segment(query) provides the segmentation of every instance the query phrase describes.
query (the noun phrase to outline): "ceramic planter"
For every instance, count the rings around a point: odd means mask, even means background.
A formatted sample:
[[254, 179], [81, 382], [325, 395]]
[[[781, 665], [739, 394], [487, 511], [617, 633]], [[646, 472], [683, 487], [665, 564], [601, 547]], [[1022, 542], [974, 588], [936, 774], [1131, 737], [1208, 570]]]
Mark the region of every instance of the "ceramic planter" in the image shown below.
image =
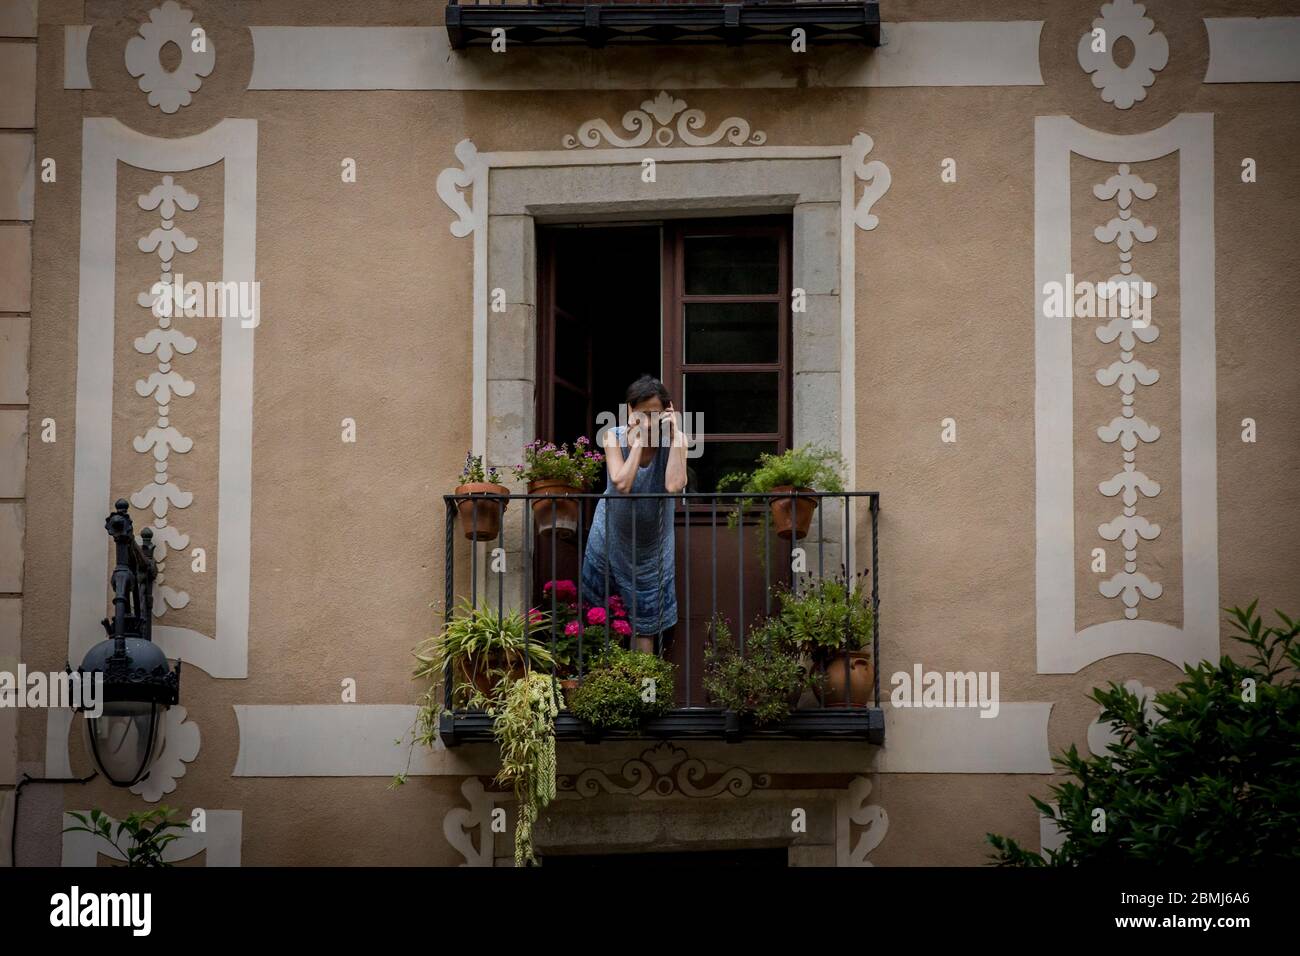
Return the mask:
[[[502, 515], [508, 503], [504, 500], [496, 500], [485, 498], [480, 500], [469, 499], [457, 501], [459, 518], [466, 538], [473, 541], [493, 540], [499, 536]], [[509, 495], [509, 489], [499, 484], [484, 482], [475, 482], [456, 486], [454, 494], [475, 496], [488, 495]]]
[[824, 690], [825, 706], [839, 708], [872, 706], [874, 699], [874, 669], [870, 651], [838, 652], [827, 660], [824, 670], [825, 679]]
[[[790, 496], [786, 498], [770, 498], [770, 507], [777, 535], [783, 539], [788, 540], [793, 536], [797, 540], [806, 536], [819, 499]], [[797, 490], [801, 495], [806, 493], [811, 494], [813, 489], [784, 485], [771, 488], [772, 493], [789, 493]]]
[[[540, 534], [546, 531], [550, 531], [565, 539], [576, 538], [581, 499], [567, 500], [558, 497], [551, 499], [539, 499], [531, 502], [536, 533]], [[572, 486], [562, 480], [539, 480], [528, 483], [528, 494], [573, 495], [581, 494], [583, 490]]]

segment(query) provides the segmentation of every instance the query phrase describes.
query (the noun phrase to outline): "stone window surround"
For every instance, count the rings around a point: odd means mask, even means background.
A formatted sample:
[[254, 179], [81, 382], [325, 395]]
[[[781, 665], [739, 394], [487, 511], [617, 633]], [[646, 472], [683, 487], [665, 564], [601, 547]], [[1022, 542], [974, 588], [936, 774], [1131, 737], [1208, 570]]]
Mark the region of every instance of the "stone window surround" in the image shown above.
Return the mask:
[[[847, 146], [793, 149], [769, 148], [630, 150], [594, 150], [582, 152], [484, 154], [474, 194], [475, 219], [487, 229], [476, 229], [475, 278], [474, 448], [494, 464], [514, 463], [523, 444], [534, 436], [536, 317], [535, 225], [541, 223], [787, 213], [793, 217], [792, 287], [806, 291], [807, 310], [793, 315], [793, 436], [796, 443], [818, 442], [845, 455], [851, 484], [853, 459], [853, 284], [842, 277], [853, 277], [853, 173], [846, 158]], [[488, 314], [489, 290], [504, 289], [507, 312]], [[656, 159], [656, 183], [643, 182], [640, 164], [648, 156]]]

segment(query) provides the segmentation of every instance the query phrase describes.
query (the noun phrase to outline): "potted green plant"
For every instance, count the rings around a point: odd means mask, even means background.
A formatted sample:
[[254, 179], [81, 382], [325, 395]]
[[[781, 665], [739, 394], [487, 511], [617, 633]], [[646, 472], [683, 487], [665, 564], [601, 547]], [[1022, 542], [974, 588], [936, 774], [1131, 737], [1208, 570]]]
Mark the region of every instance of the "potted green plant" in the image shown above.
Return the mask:
[[[171, 819], [176, 810], [167, 806], [161, 806], [150, 810], [133, 812], [114, 826], [111, 818], [98, 809], [93, 809], [88, 816], [71, 810], [68, 815], [78, 820], [80, 824], [64, 827], [63, 832], [86, 832], [101, 838], [114, 847], [126, 862], [126, 867], [170, 867], [174, 864], [164, 860], [163, 855], [168, 844], [184, 836], [189, 828], [188, 821]], [[124, 846], [118, 842], [124, 835], [130, 841]]]
[[610, 645], [597, 659], [572, 697], [570, 708], [573, 714], [593, 728], [603, 730], [635, 730], [645, 718], [663, 715], [672, 707], [674, 698], [674, 666], [655, 655]]
[[414, 676], [437, 682], [449, 667], [453, 682], [453, 703], [462, 703], [473, 693], [490, 694], [494, 686], [507, 676], [518, 678], [530, 669], [550, 674], [555, 663], [546, 645], [547, 616], [536, 607], [525, 614], [518, 610], [501, 612], [488, 608], [476, 607], [466, 598], [462, 598], [454, 613], [447, 619], [442, 630], [422, 643], [415, 652], [418, 663]]
[[826, 707], [867, 707], [873, 702], [875, 677], [872, 653], [874, 630], [873, 604], [865, 584], [866, 571], [847, 579], [842, 576], [825, 578], [808, 583], [796, 593], [787, 588], [778, 589], [781, 622], [792, 644], [805, 654], [824, 681], [824, 702]]
[[[815, 445], [808, 444], [777, 454], [761, 454], [756, 468], [747, 475], [743, 473], [730, 473], [719, 481], [718, 491], [734, 488], [749, 494], [790, 493], [790, 497], [775, 497], [770, 500], [771, 517], [779, 537], [789, 540], [793, 536], [797, 540], [807, 534], [818, 500], [813, 497], [796, 497], [794, 493], [807, 494], [817, 491], [838, 493], [843, 491], [843, 458], [838, 453]], [[733, 520], [753, 503], [751, 499], [743, 499], [732, 514]]]
[[543, 606], [553, 607], [552, 618], [554, 622], [550, 639], [556, 674], [566, 703], [570, 701], [580, 682], [580, 674], [612, 643], [628, 638], [633, 633], [619, 595], [612, 595], [608, 606], [592, 605], [579, 601], [577, 585], [573, 580], [552, 580], [543, 585]]
[[752, 630], [744, 643], [743, 653], [738, 648], [727, 621], [716, 617], [711, 628], [713, 640], [705, 652], [704, 687], [714, 703], [737, 714], [742, 721], [758, 727], [779, 722], [789, 716], [804, 690], [813, 686], [810, 670], [801, 663], [799, 651], [779, 617], [772, 617]]
[[[571, 450], [566, 443], [558, 446], [553, 443], [535, 440], [524, 447], [524, 462], [514, 469], [517, 478], [527, 482], [528, 493], [561, 496], [580, 494], [589, 489], [599, 474], [604, 461], [603, 454], [592, 450], [586, 435], [578, 438]], [[537, 534], [548, 530], [569, 539], [576, 535], [580, 501], [567, 501], [562, 498], [550, 497], [531, 501]]]
[[551, 676], [535, 671], [518, 678], [506, 677], [487, 695], [477, 694], [470, 704], [485, 711], [493, 720], [493, 735], [499, 747], [501, 766], [495, 779], [498, 784], [512, 790], [518, 805], [514, 842], [514, 858], [516, 867], [537, 863], [532, 838], [533, 827], [541, 812], [556, 795], [556, 745], [554, 722], [559, 709]]
[[499, 536], [502, 514], [509, 502], [503, 497], [509, 495], [509, 488], [501, 484], [498, 471], [495, 466], [484, 468], [483, 458], [468, 451], [458, 485], [454, 490], [455, 496], [470, 496], [460, 498], [457, 502], [458, 513], [465, 537], [474, 541], [490, 540]]

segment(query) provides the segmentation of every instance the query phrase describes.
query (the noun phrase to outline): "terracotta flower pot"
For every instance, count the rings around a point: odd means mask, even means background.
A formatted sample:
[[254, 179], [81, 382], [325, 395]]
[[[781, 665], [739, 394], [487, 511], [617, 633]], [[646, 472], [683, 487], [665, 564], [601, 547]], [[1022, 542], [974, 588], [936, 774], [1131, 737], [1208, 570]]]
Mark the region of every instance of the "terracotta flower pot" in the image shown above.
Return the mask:
[[[499, 657], [493, 656], [487, 663], [462, 661], [458, 665], [458, 682], [470, 684], [474, 689], [486, 695], [490, 694], [502, 677], [502, 663]], [[522, 662], [511, 664], [506, 674], [513, 680], [524, 678], [526, 672]]]
[[[806, 536], [818, 502], [816, 498], [792, 497], [785, 498], [772, 498], [770, 506], [777, 535], [782, 538], [788, 540], [793, 536], [797, 540]], [[783, 485], [770, 489], [774, 493], [785, 493], [797, 491], [801, 494], [814, 492], [811, 488], [795, 488]]]
[[[535, 500], [531, 502], [536, 533], [540, 534], [545, 531], [551, 531], [562, 538], [569, 539], [576, 537], [581, 500], [576, 499], [571, 501], [560, 498]], [[581, 489], [572, 486], [562, 480], [542, 480], [529, 482], [528, 487], [529, 494], [574, 495], [583, 493]]]
[[[475, 541], [491, 540], [498, 537], [501, 523], [501, 516], [507, 505], [508, 501], [491, 499], [473, 500], [458, 500], [457, 505], [460, 521], [467, 539]], [[474, 482], [457, 486], [454, 492], [457, 495], [509, 495], [509, 489], [502, 485], [486, 482]]]
[[[870, 652], [839, 652], [829, 659], [825, 666], [824, 700], [826, 707], [870, 707], [874, 700], [874, 669]], [[846, 691], [846, 676], [848, 686]]]

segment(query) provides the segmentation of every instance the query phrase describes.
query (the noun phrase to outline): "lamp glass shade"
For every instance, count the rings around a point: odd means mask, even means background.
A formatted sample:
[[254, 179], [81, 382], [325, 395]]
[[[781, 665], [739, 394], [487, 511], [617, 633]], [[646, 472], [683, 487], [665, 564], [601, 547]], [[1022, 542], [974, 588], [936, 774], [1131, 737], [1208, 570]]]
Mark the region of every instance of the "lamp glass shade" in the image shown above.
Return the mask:
[[162, 752], [165, 735], [165, 707], [149, 702], [123, 701], [104, 701], [102, 716], [95, 718], [87, 717], [83, 722], [83, 734], [87, 748], [99, 769], [114, 786], [131, 787], [144, 778]]

